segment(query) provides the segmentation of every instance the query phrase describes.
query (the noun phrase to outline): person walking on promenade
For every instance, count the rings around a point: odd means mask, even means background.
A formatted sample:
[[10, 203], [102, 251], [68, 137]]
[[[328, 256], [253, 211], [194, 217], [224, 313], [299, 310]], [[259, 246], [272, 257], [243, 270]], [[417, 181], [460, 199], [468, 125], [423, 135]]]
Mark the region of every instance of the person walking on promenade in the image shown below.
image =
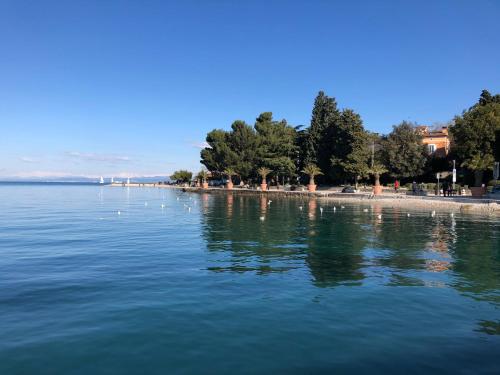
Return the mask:
[[400, 185], [398, 180], [395, 180], [394, 187], [396, 193], [398, 190]]
[[446, 180], [444, 180], [442, 185], [443, 191], [443, 196], [446, 197], [448, 192], [448, 181]]

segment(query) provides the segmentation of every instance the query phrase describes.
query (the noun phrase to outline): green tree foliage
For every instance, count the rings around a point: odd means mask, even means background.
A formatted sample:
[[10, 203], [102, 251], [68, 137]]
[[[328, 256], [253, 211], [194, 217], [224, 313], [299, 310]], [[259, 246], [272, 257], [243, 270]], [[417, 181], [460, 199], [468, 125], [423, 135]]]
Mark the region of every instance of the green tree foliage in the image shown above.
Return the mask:
[[492, 96], [487, 90], [483, 90], [479, 99], [478, 103], [462, 113], [462, 115], [455, 117], [454, 125], [449, 129], [452, 137], [454, 151], [462, 165], [475, 172], [476, 186], [481, 185], [483, 171], [487, 170], [492, 168], [494, 159], [499, 157], [498, 143], [500, 139], [500, 94]]
[[235, 165], [238, 156], [232, 149], [230, 143], [230, 136], [229, 132], [223, 130], [215, 129], [207, 134], [206, 141], [209, 146], [201, 150], [201, 163], [210, 171], [214, 173], [219, 174], [231, 165]]
[[257, 171], [257, 173], [261, 176], [261, 180], [263, 184], [267, 183], [267, 176], [273, 171], [266, 167], [260, 167]]
[[223, 172], [224, 175], [227, 176], [229, 182], [232, 182], [232, 177], [236, 175], [236, 171], [234, 169], [230, 168], [226, 168]]
[[335, 136], [334, 125], [338, 122], [340, 115], [335, 98], [331, 98], [325, 95], [321, 90], [316, 97], [312, 113], [311, 124], [307, 132], [307, 138], [305, 141], [304, 157], [303, 164], [306, 165], [313, 163], [318, 165], [322, 170], [327, 171], [331, 170], [332, 147], [331, 141]]
[[309, 184], [314, 185], [315, 183], [314, 178], [316, 177], [314, 176], [322, 175], [323, 173], [319, 167], [314, 164], [310, 163], [312, 164], [307, 164], [303, 171], [302, 172], [307, 175], [309, 176]]
[[203, 169], [197, 174], [196, 178], [197, 180], [202, 182], [203, 183], [207, 182], [208, 174], [207, 170]]
[[229, 132], [217, 129], [208, 133], [206, 140], [209, 146], [201, 151], [201, 163], [207, 167], [207, 169], [219, 175], [223, 175], [226, 169], [231, 169], [243, 179], [249, 178], [254, 172], [254, 168], [256, 164], [256, 152], [258, 141], [255, 130], [244, 122], [238, 120], [233, 123]]
[[256, 150], [258, 146], [258, 141], [256, 133], [254, 129], [243, 121], [235, 121], [232, 125], [229, 137], [231, 150], [236, 156], [234, 163], [229, 163], [226, 167], [234, 170], [241, 179], [246, 180], [252, 176], [255, 172], [255, 166], [257, 163], [257, 159]]
[[179, 171], [175, 171], [170, 177], [173, 181], [180, 182], [187, 182], [191, 181], [192, 177], [192, 172], [185, 170], [177, 170]]
[[330, 175], [336, 180], [353, 177], [356, 181], [361, 177], [367, 174], [371, 152], [370, 145], [372, 137], [364, 128], [360, 116], [350, 109], [344, 109], [341, 114], [338, 123], [334, 125], [331, 131], [331, 166]]
[[367, 169], [368, 174], [375, 176], [374, 177], [374, 182], [375, 186], [379, 186], [380, 184], [380, 176], [388, 171], [386, 167], [382, 164], [378, 162], [376, 162], [371, 166]]
[[425, 146], [422, 143], [422, 136], [415, 128], [415, 124], [404, 121], [400, 124], [393, 127], [393, 131], [382, 141], [382, 149], [385, 163], [388, 167], [389, 172], [393, 177], [404, 178], [415, 177], [420, 176], [423, 172], [427, 157]]
[[256, 119], [255, 128], [258, 138], [258, 150], [257, 155], [259, 164], [272, 170], [277, 175], [287, 176], [292, 177], [295, 173], [295, 160], [297, 153], [297, 148], [296, 141], [297, 133], [295, 129], [287, 124], [286, 120], [277, 121], [273, 121], [271, 112], [264, 112]]

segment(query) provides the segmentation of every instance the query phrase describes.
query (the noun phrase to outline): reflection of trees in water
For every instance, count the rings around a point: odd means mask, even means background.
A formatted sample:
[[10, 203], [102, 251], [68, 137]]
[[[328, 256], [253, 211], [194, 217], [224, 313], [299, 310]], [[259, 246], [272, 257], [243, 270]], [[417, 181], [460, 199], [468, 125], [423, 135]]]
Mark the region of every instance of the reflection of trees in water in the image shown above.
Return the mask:
[[482, 320], [478, 322], [478, 327], [475, 331], [485, 333], [489, 335], [500, 335], [500, 321], [494, 321]]
[[[210, 270], [240, 272], [252, 271], [261, 274], [287, 271], [293, 268], [302, 268], [305, 260], [316, 286], [332, 286], [344, 283], [358, 283], [366, 277], [367, 273], [374, 272], [383, 278], [390, 277], [389, 285], [426, 285], [426, 272], [447, 272], [449, 278], [444, 282], [463, 292], [486, 295], [491, 302], [500, 287], [500, 241], [498, 232], [499, 224], [492, 221], [475, 221], [473, 217], [456, 219], [442, 214], [435, 217], [419, 215], [406, 216], [406, 211], [371, 207], [369, 212], [363, 212], [363, 207], [354, 207], [350, 210], [333, 212], [333, 204], [314, 200], [284, 199], [273, 198], [271, 205], [267, 196], [260, 197], [239, 195], [215, 194], [203, 200], [204, 233], [208, 249], [218, 255]], [[320, 207], [324, 207], [324, 213], [320, 214]], [[383, 219], [376, 218], [380, 212]]]
[[360, 283], [365, 277], [362, 271], [363, 263], [363, 250], [366, 244], [365, 233], [359, 225], [351, 220], [353, 216], [342, 215], [332, 212], [332, 207], [325, 207], [325, 211], [320, 220], [317, 220], [317, 213], [315, 200], [311, 200], [309, 204], [309, 210], [308, 214], [310, 227], [309, 234], [307, 238], [308, 250], [306, 258], [306, 262], [314, 279], [315, 285], [324, 287], [342, 284]]
[[456, 281], [453, 285], [457, 290], [467, 293], [473, 293], [474, 298], [484, 299], [499, 304], [500, 300], [499, 292], [500, 288], [500, 223], [492, 221], [473, 221], [471, 220], [456, 226], [456, 241], [453, 247], [453, 256], [454, 260], [453, 269], [454, 273], [457, 277]]
[[383, 256], [374, 259], [374, 263], [379, 266], [388, 267], [398, 270], [416, 270], [425, 268], [426, 261], [422, 256], [422, 252], [431, 238], [431, 234], [432, 230], [436, 224], [431, 218], [420, 218], [407, 217], [401, 213], [398, 209], [384, 211], [382, 220], [378, 221], [371, 219], [372, 223], [373, 240], [370, 246], [376, 249], [381, 249], [385, 250]]
[[[313, 200], [302, 201], [297, 199], [274, 199], [270, 205], [265, 195], [259, 198], [242, 196], [236, 196], [228, 202], [226, 195], [214, 196], [211, 208], [205, 216], [204, 234], [207, 240], [207, 246], [210, 251], [224, 251], [230, 255], [230, 259], [221, 259], [224, 266], [229, 260], [230, 266], [210, 267], [212, 271], [226, 271], [239, 272], [254, 271], [258, 273], [283, 272], [293, 268], [302, 267], [304, 258], [317, 286], [328, 286], [348, 282], [358, 282], [363, 279], [362, 266], [362, 250], [366, 242], [363, 238], [364, 233], [358, 224], [333, 214], [330, 207], [325, 207], [324, 215], [320, 215], [319, 201]], [[259, 217], [265, 217], [262, 222]], [[228, 209], [229, 203], [233, 208]]]
[[371, 246], [376, 249], [384, 250], [383, 256], [376, 258], [373, 263], [380, 266], [392, 268], [392, 285], [419, 285], [423, 283], [415, 272], [410, 276], [404, 271], [450, 272], [449, 285], [461, 292], [472, 292], [474, 297], [499, 302], [498, 296], [494, 296], [500, 288], [500, 250], [499, 223], [482, 219], [477, 220], [473, 217], [463, 218], [457, 222], [456, 218], [441, 214], [439, 217], [406, 217], [400, 214], [398, 219], [385, 220], [388, 216], [398, 214], [394, 209], [385, 213], [383, 222], [372, 225], [373, 239]]
[[210, 208], [203, 217], [205, 221], [203, 233], [207, 241], [207, 246], [210, 251], [223, 251], [231, 258], [220, 260], [225, 266], [229, 260], [230, 266], [221, 267], [215, 266], [208, 268], [213, 271], [226, 271], [239, 272], [254, 271], [260, 274], [285, 271], [298, 266], [294, 262], [303, 258], [304, 249], [300, 223], [301, 218], [297, 215], [292, 214], [298, 201], [287, 199], [274, 199], [270, 205], [266, 195], [259, 197], [229, 194], [213, 195]]

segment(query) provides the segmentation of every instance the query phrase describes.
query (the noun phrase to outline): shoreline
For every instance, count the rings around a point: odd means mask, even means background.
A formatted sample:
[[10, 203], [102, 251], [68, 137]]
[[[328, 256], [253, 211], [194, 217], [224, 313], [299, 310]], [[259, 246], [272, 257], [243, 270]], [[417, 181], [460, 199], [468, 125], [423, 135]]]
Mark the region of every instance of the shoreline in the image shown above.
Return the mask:
[[368, 193], [344, 193], [333, 191], [318, 191], [314, 192], [302, 191], [294, 191], [274, 190], [262, 191], [258, 190], [237, 188], [229, 190], [224, 188], [211, 188], [205, 189], [197, 187], [186, 187], [167, 185], [163, 185], [148, 183], [143, 183], [139, 184], [122, 184], [108, 185], [114, 187], [146, 187], [178, 189], [187, 192], [211, 194], [227, 194], [252, 195], [256, 196], [260, 195], [307, 200], [314, 198], [330, 202], [334, 201], [341, 202], [371, 205], [381, 205], [385, 207], [415, 209], [429, 209], [459, 213], [467, 213], [482, 214], [500, 216], [500, 201], [485, 198], [457, 197], [416, 196], [406, 195], [384, 194], [376, 196], [372, 196]]

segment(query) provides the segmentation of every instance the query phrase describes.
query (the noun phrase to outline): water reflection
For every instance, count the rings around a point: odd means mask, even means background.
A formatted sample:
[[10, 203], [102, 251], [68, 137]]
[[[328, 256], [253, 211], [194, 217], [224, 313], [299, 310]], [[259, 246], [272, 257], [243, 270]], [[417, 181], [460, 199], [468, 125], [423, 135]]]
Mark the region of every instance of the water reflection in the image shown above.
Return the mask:
[[426, 212], [413, 212], [409, 217], [404, 209], [398, 208], [348, 206], [340, 211], [338, 204], [313, 199], [306, 201], [295, 199], [273, 199], [271, 204], [267, 197], [235, 196], [230, 194], [210, 196], [210, 200], [202, 195], [203, 207], [210, 206], [203, 212], [204, 235], [208, 249], [211, 253], [209, 270], [220, 272], [255, 272], [259, 274], [269, 274], [307, 270], [314, 285], [318, 287], [333, 287], [339, 285], [361, 285], [367, 282], [391, 286], [427, 286], [452, 287], [463, 293], [472, 293], [474, 297], [498, 303], [498, 293], [500, 286], [500, 250], [499, 223], [492, 219], [473, 217], [456, 218], [443, 213], [433, 216]]

